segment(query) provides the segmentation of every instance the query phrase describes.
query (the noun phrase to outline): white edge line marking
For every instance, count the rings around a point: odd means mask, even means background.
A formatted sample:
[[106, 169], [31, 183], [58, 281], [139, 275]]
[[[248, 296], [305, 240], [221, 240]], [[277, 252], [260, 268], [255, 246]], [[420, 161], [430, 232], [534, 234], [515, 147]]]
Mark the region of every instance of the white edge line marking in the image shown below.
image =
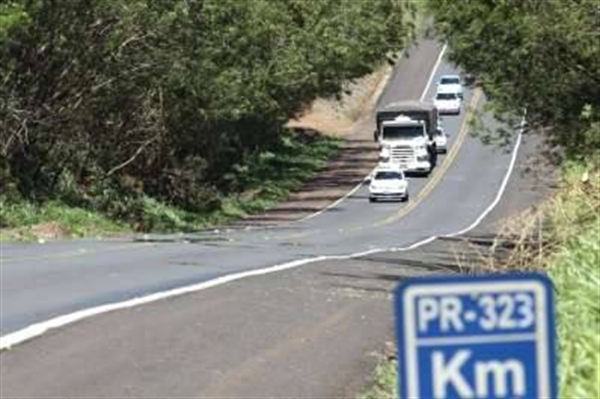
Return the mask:
[[307, 263], [316, 262], [327, 259], [326, 255], [313, 258], [302, 259], [261, 269], [245, 271], [220, 277], [200, 283], [134, 298], [120, 302], [102, 305], [82, 310], [56, 317], [42, 322], [36, 323], [23, 329], [17, 331], [0, 337], [0, 350], [8, 349], [12, 346], [43, 334], [49, 330], [67, 325], [93, 316], [112, 311], [129, 308], [161, 300], [199, 291], [249, 277], [267, 274], [294, 268], [298, 267]]
[[219, 277], [208, 281], [188, 286], [151, 294], [115, 303], [97, 306], [56, 317], [32, 325], [0, 337], [0, 350], [6, 350], [13, 346], [42, 335], [49, 330], [58, 328], [101, 314], [151, 303], [163, 299], [171, 298], [207, 289], [245, 278], [264, 275], [277, 272], [296, 268], [311, 263], [327, 260], [341, 260], [358, 258], [376, 253], [408, 251], [427, 244], [441, 237], [452, 237], [466, 233], [476, 227], [495, 207], [499, 202], [504, 192], [515, 165], [521, 142], [523, 128], [525, 121], [525, 115], [522, 120], [510, 163], [495, 199], [474, 222], [464, 229], [457, 232], [439, 236], [431, 236], [405, 247], [387, 248], [378, 248], [348, 255], [341, 255], [321, 256], [293, 261], [261, 269], [251, 270]]
[[437, 59], [431, 74], [426, 85], [424, 90], [420, 98], [421, 103], [422, 102], [426, 96], [428, 92], [436, 72], [442, 60], [444, 54], [447, 48], [447, 44], [444, 44]]
[[[361, 182], [345, 195], [334, 202], [330, 204], [324, 208], [314, 213], [304, 217], [298, 220], [299, 222], [307, 220], [320, 215], [325, 212], [335, 207], [352, 195], [363, 185], [366, 179], [370, 176], [374, 169], [361, 181]], [[420, 97], [420, 101], [423, 101], [426, 96], [437, 71], [442, 60], [447, 47], [445, 43], [440, 52], [432, 70], [430, 74], [426, 85]]]
[[330, 209], [335, 207], [359, 190], [364, 183], [366, 179], [366, 177], [351, 190], [342, 197], [320, 210], [314, 213], [304, 217], [298, 220], [300, 222], [313, 218], [322, 214]]
[[497, 205], [500, 201], [505, 190], [515, 165], [522, 138], [522, 134], [525, 123], [526, 114], [523, 115], [519, 128], [519, 131], [507, 172], [505, 175], [495, 199], [473, 223], [465, 228], [457, 232], [445, 235], [443, 237], [454, 237], [465, 233], [478, 226], [481, 222]]

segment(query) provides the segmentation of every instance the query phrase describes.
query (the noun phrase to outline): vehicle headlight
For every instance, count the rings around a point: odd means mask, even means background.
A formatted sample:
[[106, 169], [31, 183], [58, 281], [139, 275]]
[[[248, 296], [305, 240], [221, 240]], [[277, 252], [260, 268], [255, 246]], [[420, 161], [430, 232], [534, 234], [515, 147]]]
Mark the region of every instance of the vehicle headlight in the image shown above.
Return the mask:
[[384, 163], [385, 163], [389, 162], [390, 158], [389, 156], [380, 156], [379, 158], [379, 162]]
[[417, 158], [418, 161], [427, 161], [429, 158], [428, 154], [421, 154], [423, 155], [418, 155]]

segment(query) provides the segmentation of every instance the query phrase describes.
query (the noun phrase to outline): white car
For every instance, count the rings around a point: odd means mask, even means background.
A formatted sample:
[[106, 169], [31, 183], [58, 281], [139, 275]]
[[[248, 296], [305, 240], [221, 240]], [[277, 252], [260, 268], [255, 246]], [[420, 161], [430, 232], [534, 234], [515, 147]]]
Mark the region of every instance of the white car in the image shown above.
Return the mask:
[[455, 92], [462, 100], [463, 96], [463, 88], [461, 82], [460, 76], [456, 75], [444, 75], [440, 77], [437, 86], [437, 90], [440, 91], [440, 90], [450, 92]]
[[438, 120], [438, 125], [435, 132], [434, 139], [436, 145], [436, 149], [438, 153], [445, 153], [447, 152], [448, 144], [448, 137], [444, 130], [441, 118], [439, 119]]
[[434, 139], [436, 145], [436, 149], [438, 153], [446, 153], [447, 151], [448, 140], [447, 136], [443, 130], [444, 129], [438, 129], [435, 134]]
[[460, 114], [462, 103], [461, 99], [455, 91], [449, 91], [445, 88], [440, 88], [435, 96], [433, 101], [434, 105], [438, 110], [439, 114]]
[[408, 182], [405, 177], [403, 172], [400, 168], [392, 166], [383, 166], [383, 165], [377, 168], [371, 179], [369, 187], [369, 201], [374, 202], [378, 200], [395, 199], [407, 201], [409, 197], [408, 190]]

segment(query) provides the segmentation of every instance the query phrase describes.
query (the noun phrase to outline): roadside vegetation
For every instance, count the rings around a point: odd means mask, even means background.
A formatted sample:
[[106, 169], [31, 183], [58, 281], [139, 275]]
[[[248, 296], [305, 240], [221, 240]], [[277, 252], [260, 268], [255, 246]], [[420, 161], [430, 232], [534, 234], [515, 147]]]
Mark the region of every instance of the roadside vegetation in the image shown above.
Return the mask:
[[2, 225], [0, 240], [44, 240], [68, 237], [101, 236], [127, 233], [133, 231], [185, 232], [209, 228], [257, 212], [265, 210], [284, 199], [326, 165], [327, 161], [338, 153], [340, 141], [334, 138], [317, 134], [287, 132], [282, 134], [280, 144], [268, 151], [258, 153], [244, 165], [237, 167], [232, 173], [241, 184], [239, 191], [234, 191], [219, 198], [220, 206], [215, 211], [191, 212], [144, 195], [132, 199], [115, 197], [115, 201], [136, 201], [127, 205], [123, 212], [137, 210], [134, 215], [121, 215], [111, 218], [88, 208], [71, 205], [68, 200], [51, 200], [37, 203], [21, 198], [16, 199], [0, 194], [0, 221]]
[[[532, 218], [520, 217], [520, 228], [502, 239], [510, 241], [514, 249], [503, 256], [504, 262], [495, 263], [494, 269], [507, 270], [535, 268], [548, 271], [556, 287], [558, 328], [560, 351], [560, 397], [574, 399], [600, 397], [600, 120], [600, 46], [598, 42], [600, 3], [594, 0], [562, 1], [533, 0], [490, 3], [486, 1], [460, 2], [449, 0], [429, 0], [427, 6], [434, 17], [436, 30], [449, 44], [450, 58], [468, 72], [473, 74], [488, 96], [491, 109], [501, 120], [517, 122], [526, 111], [526, 131], [542, 132], [553, 151], [548, 156], [562, 172], [561, 186], [554, 197], [540, 207]], [[488, 138], [502, 140], [510, 131], [487, 132]]]
[[[495, 2], [480, 0], [461, 2], [450, 0], [427, 0], [426, 10], [434, 17], [434, 28], [441, 39], [448, 42], [450, 59], [475, 78], [475, 84], [482, 87], [488, 99], [489, 110], [510, 126], [516, 127], [526, 111], [526, 133], [534, 131], [544, 135], [551, 150], [544, 155], [560, 170], [559, 187], [553, 196], [542, 204], [506, 222], [496, 240], [492, 253], [482, 257], [481, 270], [488, 272], [501, 272], [513, 270], [542, 270], [550, 275], [556, 287], [559, 352], [560, 397], [572, 399], [600, 398], [600, 74], [598, 34], [600, 30], [600, 3], [594, 0], [562, 1], [535, 0]], [[362, 398], [394, 398], [396, 394], [396, 363], [388, 360], [381, 363], [376, 370], [373, 384]], [[482, 140], [503, 144], [516, 129], [482, 132]]]
[[[314, 99], [338, 96], [348, 82], [372, 72], [408, 43], [413, 27], [402, 18], [410, 8], [404, 0], [294, 0], [273, 2], [266, 0], [135, 0], [131, 1], [93, 0], [78, 2], [30, 0], [12, 0], [0, 3], [0, 175], [2, 183], [0, 226], [5, 229], [54, 218], [56, 208], [64, 218], [75, 208], [137, 230], [179, 230], [201, 226], [231, 215], [260, 209], [279, 198], [316, 170], [305, 164], [318, 164], [336, 151], [329, 138], [312, 138], [310, 143], [285, 128], [286, 122], [301, 114]], [[281, 149], [290, 147], [292, 152], [280, 154]], [[250, 192], [264, 193], [255, 198]]]
[[390, 358], [383, 359], [382, 357], [379, 361], [373, 373], [372, 380], [369, 386], [363, 392], [359, 394], [358, 399], [396, 399], [399, 397], [398, 388], [398, 377], [397, 370], [398, 364], [396, 359]]
[[555, 249], [543, 258], [547, 260], [546, 267], [556, 287], [557, 297], [558, 331], [560, 354], [559, 384], [562, 398], [600, 398], [600, 174], [597, 170], [590, 175], [587, 169], [578, 163], [567, 167], [562, 189], [549, 206], [548, 217], [552, 225], [551, 229], [552, 235], [550, 243], [555, 244]]
[[[526, 211], [504, 222], [497, 237], [491, 253], [481, 254], [481, 265], [474, 272], [500, 272], [530, 270], [544, 271], [549, 274], [556, 288], [557, 324], [559, 347], [559, 378], [560, 398], [577, 399], [600, 398], [600, 171], [590, 172], [589, 168], [579, 163], [566, 163], [563, 169], [563, 176], [558, 190], [552, 197], [535, 208]], [[372, 384], [360, 395], [360, 399], [391, 399], [397, 397], [397, 361], [390, 356], [380, 361], [373, 375]]]

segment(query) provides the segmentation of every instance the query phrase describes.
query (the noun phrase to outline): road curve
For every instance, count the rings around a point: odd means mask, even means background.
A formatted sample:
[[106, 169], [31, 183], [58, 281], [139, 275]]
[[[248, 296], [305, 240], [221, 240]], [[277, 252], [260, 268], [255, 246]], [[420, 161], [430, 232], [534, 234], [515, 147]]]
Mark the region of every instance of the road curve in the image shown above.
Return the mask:
[[[2, 244], [0, 333], [4, 339], [35, 323], [112, 304], [192, 286], [208, 288], [196, 293], [111, 312], [60, 329], [0, 353], [1, 398], [52, 398], [331, 397], [351, 397], [364, 382], [360, 377], [374, 360], [366, 355], [391, 336], [390, 290], [402, 277], [455, 267], [453, 240], [439, 240], [400, 257], [376, 251], [408, 246], [416, 242], [462, 230], [480, 218], [494, 202], [512, 164], [511, 148], [499, 149], [482, 145], [479, 140], [470, 136], [464, 113], [458, 117], [445, 117], [444, 126], [451, 135], [451, 148], [429, 179], [411, 178], [409, 203], [368, 204], [366, 187], [361, 187], [342, 202], [313, 218], [272, 228], [233, 229], [218, 232], [154, 237], [156, 241], [142, 242], [131, 240], [80, 240], [47, 244]], [[432, 41], [423, 41], [399, 62], [379, 102], [421, 98], [442, 47]], [[485, 99], [479, 94], [467, 91], [465, 101], [481, 107]], [[435, 76], [456, 71], [443, 61], [434, 72]], [[266, 267], [279, 264], [288, 271], [263, 275]], [[331, 256], [371, 253], [356, 259], [336, 259]], [[231, 276], [249, 276], [254, 273], [257, 277], [240, 279], [216, 286]], [[322, 260], [303, 267], [290, 268], [311, 259]], [[494, 127], [495, 121], [484, 115], [487, 127]], [[434, 95], [431, 87], [425, 98]]]
[[[338, 205], [311, 219], [267, 229], [259, 228], [159, 237], [153, 242], [138, 242], [131, 240], [80, 240], [43, 244], [2, 244], [2, 305], [0, 333], [4, 336], [36, 323], [81, 310], [200, 283], [231, 274], [299, 260], [325, 256], [345, 255], [407, 245], [431, 236], [447, 234], [464, 228], [477, 218], [493, 199], [506, 172], [510, 158], [508, 151], [487, 147], [469, 135], [464, 111], [459, 117], [444, 117], [445, 130], [450, 133], [450, 150], [448, 156], [440, 158], [440, 165], [429, 179], [412, 178], [410, 182], [411, 201], [407, 203], [367, 204], [367, 187], [362, 187]], [[435, 81], [438, 75], [457, 72], [443, 61], [436, 70], [432, 71], [441, 50], [440, 44], [425, 40], [399, 62], [379, 103], [420, 98], [433, 72]], [[465, 103], [480, 106], [484, 99], [468, 90], [465, 94]], [[435, 88], [431, 85], [424, 98], [432, 96]]]

